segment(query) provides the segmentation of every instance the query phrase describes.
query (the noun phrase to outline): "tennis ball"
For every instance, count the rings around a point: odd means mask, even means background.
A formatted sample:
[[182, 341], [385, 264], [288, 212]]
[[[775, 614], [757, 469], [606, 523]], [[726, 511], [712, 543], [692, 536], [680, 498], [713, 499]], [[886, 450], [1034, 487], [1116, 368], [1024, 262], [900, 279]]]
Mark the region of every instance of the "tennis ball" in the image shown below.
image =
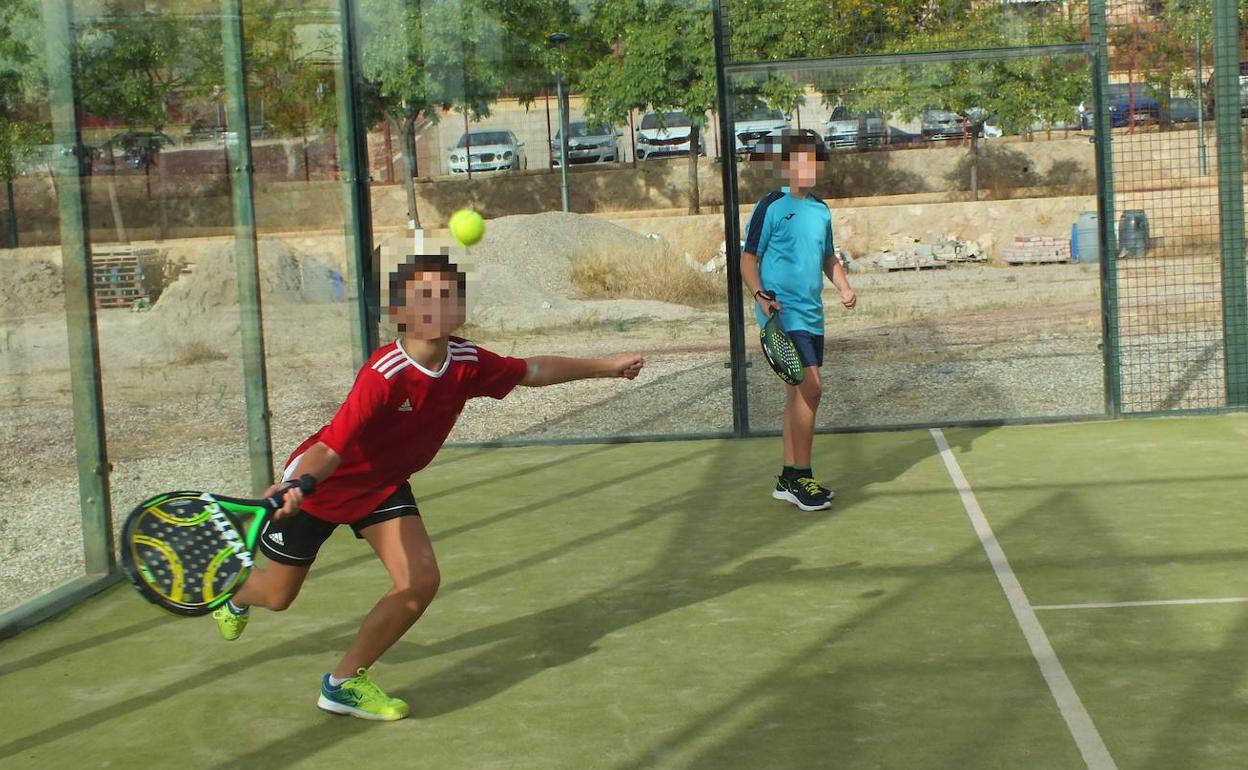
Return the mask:
[[449, 226], [451, 233], [458, 242], [465, 246], [470, 246], [480, 241], [484, 235], [485, 227], [484, 221], [480, 214], [470, 209], [462, 209], [455, 212], [450, 219]]

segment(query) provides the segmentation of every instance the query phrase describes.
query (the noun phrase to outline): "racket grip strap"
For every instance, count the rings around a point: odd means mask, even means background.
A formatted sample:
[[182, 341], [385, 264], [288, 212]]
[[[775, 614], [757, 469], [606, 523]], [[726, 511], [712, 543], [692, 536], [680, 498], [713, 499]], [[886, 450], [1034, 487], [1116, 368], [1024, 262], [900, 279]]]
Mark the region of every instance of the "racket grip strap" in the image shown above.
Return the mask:
[[275, 494], [267, 498], [268, 505], [274, 510], [281, 508], [287, 491], [293, 488], [299, 488], [305, 495], [309, 495], [313, 493], [317, 484], [316, 478], [310, 474], [304, 474], [296, 479], [284, 482]]

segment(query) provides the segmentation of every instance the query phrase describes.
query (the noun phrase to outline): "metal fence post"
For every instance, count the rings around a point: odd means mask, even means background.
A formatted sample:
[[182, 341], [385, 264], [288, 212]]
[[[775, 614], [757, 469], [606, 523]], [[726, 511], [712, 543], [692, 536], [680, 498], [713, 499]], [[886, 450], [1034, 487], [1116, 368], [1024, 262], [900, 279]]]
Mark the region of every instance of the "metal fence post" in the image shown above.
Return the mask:
[[232, 199], [235, 236], [235, 256], [239, 306], [245, 400], [247, 415], [247, 441], [252, 487], [257, 493], [273, 483], [269, 404], [267, 398], [267, 379], [255, 220], [253, 174], [245, 64], [242, 0], [222, 0], [222, 30], [225, 76], [231, 113], [226, 141], [231, 168]]
[[367, 143], [367, 133], [357, 101], [360, 91], [357, 85], [363, 75], [356, 11], [356, 0], [340, 0], [341, 65], [337, 69], [339, 158], [345, 198], [344, 225], [347, 244], [347, 264], [350, 275], [348, 297], [354, 300], [351, 306], [353, 352], [356, 366], [361, 366], [378, 346], [380, 317], [379, 264], [374, 264], [369, 157]]
[[747, 377], [748, 363], [744, 340], [744, 296], [740, 266], [740, 230], [735, 143], [731, 127], [732, 101], [725, 67], [729, 53], [727, 22], [721, 0], [712, 0], [712, 18], [714, 33], [720, 138], [723, 197], [724, 229], [727, 262], [726, 269], [729, 328], [731, 386], [733, 411], [734, 435], [745, 436], [750, 432]]
[[1244, 240], [1243, 148], [1239, 78], [1239, 39], [1238, 10], [1236, 0], [1213, 0], [1213, 24], [1215, 125], [1217, 149], [1220, 232], [1220, 252], [1222, 265], [1223, 319], [1226, 395], [1227, 407], [1248, 407], [1248, 287], [1246, 283]]
[[109, 573], [115, 570], [114, 548], [104, 414], [102, 400], [98, 336], [87, 213], [86, 188], [82, 179], [88, 150], [81, 142], [74, 77], [75, 50], [71, 0], [53, 0], [43, 3], [51, 116], [54, 141], [61, 151], [51, 164], [56, 177], [74, 428], [85, 565], [87, 574]]
[[1089, 0], [1089, 18], [1092, 43], [1092, 61], [1094, 134], [1101, 288], [1103, 365], [1104, 369], [1104, 401], [1106, 414], [1113, 417], [1121, 415], [1121, 363], [1119, 339], [1119, 305], [1117, 271], [1117, 246], [1114, 225], [1114, 186], [1112, 152], [1112, 128], [1109, 104], [1105, 97], [1108, 90], [1109, 60], [1106, 0]]

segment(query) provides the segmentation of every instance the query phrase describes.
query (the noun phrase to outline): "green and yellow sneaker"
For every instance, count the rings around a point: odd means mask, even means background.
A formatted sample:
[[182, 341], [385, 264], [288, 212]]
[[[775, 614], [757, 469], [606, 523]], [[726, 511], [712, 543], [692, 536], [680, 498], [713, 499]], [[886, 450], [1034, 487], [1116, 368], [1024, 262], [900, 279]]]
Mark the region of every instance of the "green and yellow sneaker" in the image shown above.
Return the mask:
[[249, 620], [249, 609], [245, 609], [241, 613], [237, 613], [232, 610], [228, 602], [215, 610], [212, 614], [222, 638], [227, 641], [234, 641], [240, 637]]
[[320, 696], [317, 702], [319, 708], [334, 714], [349, 715], [364, 719], [382, 721], [392, 721], [402, 719], [408, 716], [409, 710], [408, 704], [400, 699], [389, 697], [369, 678], [367, 669], [359, 668], [356, 676], [337, 686], [331, 685], [329, 673], [323, 677]]

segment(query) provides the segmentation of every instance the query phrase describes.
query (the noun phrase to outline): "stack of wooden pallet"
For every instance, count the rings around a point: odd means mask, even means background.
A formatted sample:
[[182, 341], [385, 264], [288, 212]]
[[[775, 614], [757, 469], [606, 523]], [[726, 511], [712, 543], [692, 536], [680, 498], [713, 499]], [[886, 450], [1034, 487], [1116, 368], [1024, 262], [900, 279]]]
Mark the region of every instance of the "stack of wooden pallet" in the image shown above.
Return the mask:
[[92, 252], [92, 260], [96, 306], [100, 308], [123, 307], [130, 307], [137, 301], [150, 302], [152, 298], [146, 281], [141, 259], [144, 255], [131, 248], [98, 249]]

